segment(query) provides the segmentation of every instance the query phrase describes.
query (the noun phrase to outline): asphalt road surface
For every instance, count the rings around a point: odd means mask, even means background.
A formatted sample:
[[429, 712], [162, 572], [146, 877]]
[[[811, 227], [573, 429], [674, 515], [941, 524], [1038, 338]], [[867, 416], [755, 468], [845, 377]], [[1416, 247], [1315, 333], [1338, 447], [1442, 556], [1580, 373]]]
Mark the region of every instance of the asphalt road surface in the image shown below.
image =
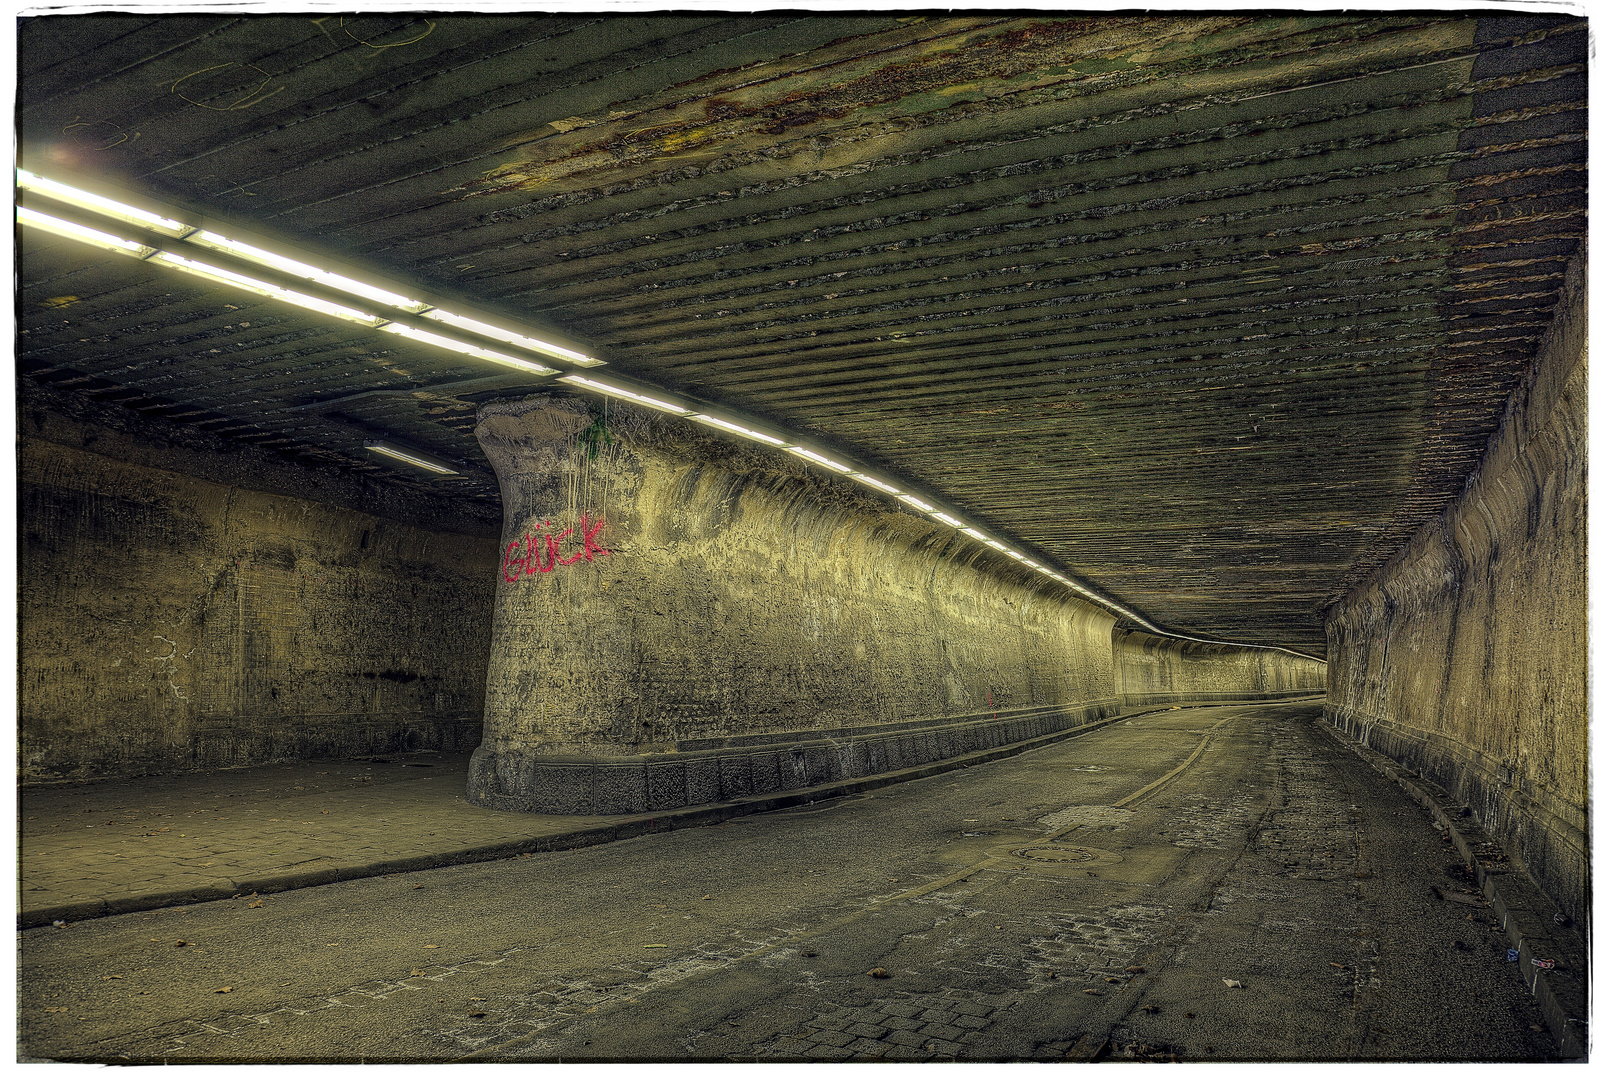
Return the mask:
[[1488, 910], [1467, 902], [1454, 854], [1419, 807], [1347, 752], [1320, 726], [1318, 705], [1177, 708], [1143, 715], [1029, 754], [825, 803], [598, 846], [20, 932], [19, 1055], [22, 1061], [172, 1062], [1037, 1060], [1328, 1061], [1543, 1061], [1557, 1053], [1532, 1001], [1504, 960], [1505, 944]]

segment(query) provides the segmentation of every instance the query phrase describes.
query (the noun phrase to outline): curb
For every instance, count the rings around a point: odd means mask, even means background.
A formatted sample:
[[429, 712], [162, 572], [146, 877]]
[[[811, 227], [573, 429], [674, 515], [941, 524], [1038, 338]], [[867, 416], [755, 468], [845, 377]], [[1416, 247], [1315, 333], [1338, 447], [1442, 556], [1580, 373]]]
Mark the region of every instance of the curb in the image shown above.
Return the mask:
[[1535, 965], [1538, 960], [1553, 963], [1562, 947], [1546, 929], [1547, 923], [1535, 908], [1539, 903], [1555, 907], [1535, 884], [1527, 883], [1523, 874], [1517, 879], [1522, 885], [1501, 881], [1501, 876], [1521, 874], [1506, 865], [1493, 865], [1477, 851], [1499, 847], [1470, 816], [1470, 809], [1454, 802], [1449, 793], [1379, 753], [1352, 739], [1322, 718], [1319, 724], [1337, 743], [1397, 785], [1428, 812], [1452, 842], [1468, 867], [1474, 870], [1479, 885], [1517, 957], [1523, 983], [1536, 1000], [1549, 1030], [1559, 1045], [1562, 1060], [1586, 1061], [1588, 1057], [1588, 1007], [1586, 982], [1587, 958], [1565, 957], [1558, 966], [1562, 972], [1584, 972], [1584, 986], [1577, 986], [1575, 980]]
[[779, 810], [852, 795], [1018, 755], [1125, 720], [1174, 708], [1293, 703], [1312, 699], [1302, 697], [1230, 702], [1205, 702], [1190, 706], [1175, 704], [1146, 706], [1026, 740], [891, 772], [833, 781], [818, 785], [713, 804], [630, 816], [609, 824], [389, 860], [230, 880], [220, 878], [213, 884], [193, 888], [19, 910], [17, 924], [19, 930], [170, 907], [232, 899], [253, 893], [269, 894], [351, 880], [511, 858], [542, 852], [571, 850], [679, 828], [708, 827], [731, 818]]

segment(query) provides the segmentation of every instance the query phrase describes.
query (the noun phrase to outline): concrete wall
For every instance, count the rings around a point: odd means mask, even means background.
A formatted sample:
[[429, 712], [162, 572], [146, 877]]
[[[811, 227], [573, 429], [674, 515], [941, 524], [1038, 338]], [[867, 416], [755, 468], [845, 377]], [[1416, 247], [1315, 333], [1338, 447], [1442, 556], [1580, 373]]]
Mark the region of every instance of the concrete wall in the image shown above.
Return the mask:
[[[1107, 614], [1000, 562], [992, 552], [836, 480], [815, 475], [789, 454], [743, 448], [690, 426], [611, 407], [606, 421], [612, 442], [591, 452], [583, 435], [593, 421], [583, 407], [558, 400], [532, 399], [482, 408], [479, 437], [501, 480], [506, 524], [486, 706], [485, 743], [477, 755], [469, 796], [486, 805], [561, 813], [650, 810], [879, 772], [1029, 737], [1109, 714], [1115, 707]], [[538, 561], [552, 564], [543, 538], [564, 532], [552, 571], [521, 569], [532, 537]], [[607, 552], [586, 560], [581, 537], [600, 520], [606, 523], [593, 541]]]
[[[19, 532], [19, 770], [23, 781], [129, 775], [242, 765], [277, 759], [367, 754], [411, 748], [466, 749], [478, 744], [496, 553], [494, 538], [445, 533], [319, 501], [213, 481], [152, 466], [163, 459], [203, 466], [205, 451], [153, 444], [42, 408], [24, 412], [18, 456]], [[236, 457], [229, 469], [215, 461], [211, 474], [250, 472]], [[291, 487], [298, 477], [280, 475], [272, 486]]]
[[1117, 631], [1112, 638], [1117, 695], [1122, 707], [1189, 702], [1271, 699], [1301, 693], [1320, 693], [1325, 689], [1326, 669], [1322, 661], [1277, 650], [1245, 648], [1164, 638], [1141, 632]]
[[1567, 910], [1581, 917], [1589, 910], [1586, 516], [1586, 290], [1579, 255], [1554, 323], [1528, 377], [1512, 396], [1498, 432], [1460, 499], [1368, 582], [1330, 610], [1327, 626], [1331, 672], [1327, 715], [1333, 724], [1454, 793]]

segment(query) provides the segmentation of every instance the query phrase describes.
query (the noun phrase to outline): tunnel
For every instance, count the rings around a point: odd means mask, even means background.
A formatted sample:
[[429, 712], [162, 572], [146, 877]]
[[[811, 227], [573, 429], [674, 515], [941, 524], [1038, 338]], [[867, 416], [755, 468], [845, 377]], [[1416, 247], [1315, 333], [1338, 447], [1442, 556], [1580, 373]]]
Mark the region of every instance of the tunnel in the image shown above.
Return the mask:
[[1592, 904], [1587, 537], [1587, 18], [1521, 11], [956, 11], [166, 13], [116, 7], [17, 20], [15, 328], [19, 1061], [119, 1063], [1056, 1061], [1503, 1062], [1587, 1059]]

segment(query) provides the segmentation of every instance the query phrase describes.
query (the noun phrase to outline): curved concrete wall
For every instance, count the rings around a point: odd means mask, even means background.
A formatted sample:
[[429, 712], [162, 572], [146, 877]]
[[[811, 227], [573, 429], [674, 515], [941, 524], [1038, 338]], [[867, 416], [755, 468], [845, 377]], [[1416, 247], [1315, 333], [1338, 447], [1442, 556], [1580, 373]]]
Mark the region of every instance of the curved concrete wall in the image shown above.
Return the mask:
[[1502, 424], [1462, 497], [1364, 586], [1342, 600], [1328, 615], [1327, 629], [1332, 670], [1327, 710], [1331, 723], [1451, 791], [1570, 912], [1585, 916], [1589, 909], [1586, 515], [1586, 289], [1578, 256], [1561, 310], [1531, 373], [1509, 402]]
[[[478, 744], [495, 550], [494, 539], [441, 533], [319, 502], [212, 482], [31, 436], [19, 446], [19, 774], [23, 781], [179, 772], [293, 758], [363, 755], [409, 749], [466, 749]], [[93, 444], [129, 457], [127, 441], [100, 429]]]
[[1271, 699], [1303, 693], [1320, 693], [1325, 689], [1326, 665], [1320, 660], [1275, 650], [1177, 640], [1139, 632], [1116, 631], [1112, 642], [1118, 699], [1123, 707], [1188, 702]]
[[944, 529], [809, 472], [788, 455], [743, 448], [676, 423], [610, 407], [604, 429], [574, 403], [537, 398], [482, 408], [479, 437], [501, 480], [506, 524], [486, 701], [484, 744], [475, 756], [469, 797], [486, 806], [552, 812], [638, 812], [872, 774], [1029, 738], [1105, 715], [1114, 709], [1107, 614], [995, 565], [994, 555]]

